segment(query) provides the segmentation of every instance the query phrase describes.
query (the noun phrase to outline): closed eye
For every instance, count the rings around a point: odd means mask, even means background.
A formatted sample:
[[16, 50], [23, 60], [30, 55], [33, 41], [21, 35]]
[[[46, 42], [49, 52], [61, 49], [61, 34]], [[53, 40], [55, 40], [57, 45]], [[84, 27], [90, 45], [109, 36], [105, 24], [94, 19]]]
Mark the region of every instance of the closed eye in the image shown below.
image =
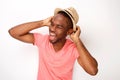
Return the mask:
[[63, 29], [63, 26], [61, 25], [57, 25], [58, 28]]

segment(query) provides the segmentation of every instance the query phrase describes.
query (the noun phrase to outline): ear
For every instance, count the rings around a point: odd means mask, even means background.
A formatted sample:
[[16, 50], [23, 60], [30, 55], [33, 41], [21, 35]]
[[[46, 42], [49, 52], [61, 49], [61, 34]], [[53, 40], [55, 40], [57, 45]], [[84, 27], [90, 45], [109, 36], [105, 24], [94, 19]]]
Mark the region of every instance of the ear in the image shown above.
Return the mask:
[[72, 28], [68, 30], [67, 35], [69, 35], [73, 33], [74, 32]]

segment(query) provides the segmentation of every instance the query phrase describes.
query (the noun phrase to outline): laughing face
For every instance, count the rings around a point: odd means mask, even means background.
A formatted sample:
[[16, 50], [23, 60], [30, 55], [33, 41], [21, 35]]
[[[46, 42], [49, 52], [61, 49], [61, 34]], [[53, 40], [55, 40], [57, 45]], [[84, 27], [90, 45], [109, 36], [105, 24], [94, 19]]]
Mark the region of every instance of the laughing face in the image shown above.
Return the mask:
[[54, 44], [55, 43], [60, 42], [67, 39], [66, 38], [66, 37], [69, 32], [70, 27], [69, 23], [70, 23], [69, 19], [64, 16], [61, 14], [57, 14], [52, 18], [51, 22], [51, 26], [49, 28], [49, 41]]

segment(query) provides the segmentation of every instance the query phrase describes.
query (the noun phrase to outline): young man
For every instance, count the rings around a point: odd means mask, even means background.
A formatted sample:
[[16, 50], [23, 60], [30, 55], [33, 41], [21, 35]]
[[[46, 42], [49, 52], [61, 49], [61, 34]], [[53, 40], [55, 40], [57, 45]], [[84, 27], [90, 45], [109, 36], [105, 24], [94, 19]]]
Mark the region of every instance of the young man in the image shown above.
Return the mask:
[[[77, 26], [76, 25], [78, 21], [79, 17], [77, 11], [72, 7], [71, 7], [64, 9], [56, 8], [54, 12], [54, 16], [52, 16], [46, 19], [38, 21], [24, 23], [16, 26], [10, 29], [9, 32], [12, 37], [21, 41], [33, 44], [37, 46], [39, 51], [39, 63], [38, 76], [37, 80], [72, 80], [72, 78], [73, 66], [76, 59], [77, 59], [78, 62], [87, 73], [91, 75], [96, 75], [98, 71], [98, 66], [97, 61], [93, 58], [85, 47], [80, 38], [80, 36], [79, 38], [81, 32], [79, 27]], [[49, 30], [49, 35], [43, 35], [39, 33], [30, 33], [30, 31], [44, 26], [48, 26]], [[66, 38], [67, 36], [68, 34], [71, 39]]]

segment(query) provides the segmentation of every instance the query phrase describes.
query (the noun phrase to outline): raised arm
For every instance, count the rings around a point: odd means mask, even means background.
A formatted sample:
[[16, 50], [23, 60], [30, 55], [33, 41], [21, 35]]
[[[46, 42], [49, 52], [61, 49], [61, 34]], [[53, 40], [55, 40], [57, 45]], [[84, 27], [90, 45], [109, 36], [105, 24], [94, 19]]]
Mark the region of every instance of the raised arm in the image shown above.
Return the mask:
[[48, 18], [43, 20], [31, 22], [24, 23], [11, 28], [10, 30], [9, 28], [9, 34], [14, 38], [24, 42], [31, 43], [32, 43], [33, 45], [34, 41], [33, 33], [30, 33], [30, 31], [44, 26], [49, 26], [51, 22], [52, 17], [50, 17]]
[[80, 56], [79, 56], [77, 60], [78, 60], [78, 63], [82, 66], [85, 71], [91, 75], [96, 75], [98, 71], [98, 64], [94, 57], [91, 55], [84, 45], [79, 37], [80, 33], [80, 28], [78, 27], [76, 32], [72, 34], [71, 33], [71, 38], [76, 45], [78, 51]]

